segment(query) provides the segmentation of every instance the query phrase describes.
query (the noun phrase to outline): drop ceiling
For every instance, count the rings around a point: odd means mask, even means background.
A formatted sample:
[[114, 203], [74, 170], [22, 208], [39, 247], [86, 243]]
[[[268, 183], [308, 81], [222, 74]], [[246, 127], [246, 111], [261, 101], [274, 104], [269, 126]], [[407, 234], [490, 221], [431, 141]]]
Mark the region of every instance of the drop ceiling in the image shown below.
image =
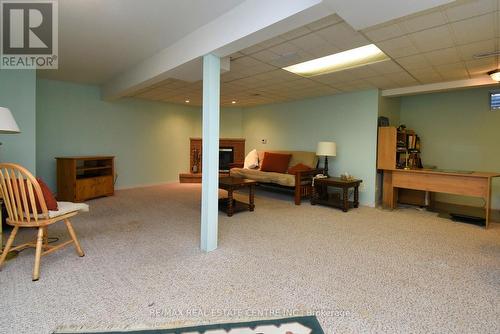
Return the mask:
[[[231, 57], [231, 70], [221, 75], [221, 106], [249, 106], [290, 101], [313, 97], [374, 88], [387, 89], [439, 82], [475, 78], [499, 66], [498, 57], [474, 59], [475, 54], [498, 50], [500, 43], [500, 0], [460, 1], [359, 31], [355, 30], [336, 14], [235, 53]], [[284, 71], [283, 67], [365, 45], [373, 42], [390, 57], [388, 61], [329, 74], [306, 78]], [[184, 104], [187, 99], [191, 105], [201, 105], [202, 82], [189, 82], [171, 79], [161, 82], [129, 95], [144, 99]]]

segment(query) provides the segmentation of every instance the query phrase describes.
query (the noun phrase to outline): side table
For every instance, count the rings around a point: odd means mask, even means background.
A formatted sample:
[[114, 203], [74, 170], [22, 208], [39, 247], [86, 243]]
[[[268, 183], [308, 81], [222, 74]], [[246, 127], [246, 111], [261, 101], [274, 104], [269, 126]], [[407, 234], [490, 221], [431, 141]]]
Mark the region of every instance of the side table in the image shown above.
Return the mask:
[[[331, 177], [327, 178], [315, 178], [311, 200], [312, 205], [320, 204], [342, 209], [342, 211], [347, 212], [350, 207], [358, 208], [359, 204], [359, 187], [363, 180], [356, 179], [348, 180], [344, 180], [338, 177]], [[342, 196], [341, 200], [336, 199], [328, 195], [328, 187], [342, 188]], [[349, 189], [354, 187], [354, 200], [349, 202]]]

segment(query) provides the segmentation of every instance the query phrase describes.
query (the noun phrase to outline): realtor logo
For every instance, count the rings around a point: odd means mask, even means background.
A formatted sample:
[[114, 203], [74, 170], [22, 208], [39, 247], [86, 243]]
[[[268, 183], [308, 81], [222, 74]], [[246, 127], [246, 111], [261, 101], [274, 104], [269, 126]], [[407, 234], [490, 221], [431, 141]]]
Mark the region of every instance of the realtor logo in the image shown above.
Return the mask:
[[1, 58], [0, 65], [0, 69], [57, 69], [58, 65], [58, 10], [56, 1], [0, 1], [1, 35], [1, 50], [0, 54]]

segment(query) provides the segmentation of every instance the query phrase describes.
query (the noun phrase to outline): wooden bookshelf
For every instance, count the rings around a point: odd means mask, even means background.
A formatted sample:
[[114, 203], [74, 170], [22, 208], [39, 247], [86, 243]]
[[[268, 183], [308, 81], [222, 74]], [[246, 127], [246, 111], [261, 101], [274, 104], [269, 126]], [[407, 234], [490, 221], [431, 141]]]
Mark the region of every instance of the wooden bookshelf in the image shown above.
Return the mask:
[[[377, 168], [381, 170], [408, 169], [417, 169], [422, 168], [420, 156], [420, 139], [416, 133], [412, 130], [399, 131], [396, 127], [379, 127], [378, 134]], [[398, 189], [398, 203], [422, 206], [427, 206], [427, 196], [426, 191], [405, 189]], [[406, 158], [408, 155], [408, 164]]]
[[403, 169], [415, 169], [422, 168], [422, 164], [420, 154], [421, 145], [419, 136], [412, 130], [399, 130], [394, 127], [379, 127], [378, 134], [377, 168], [382, 170]]
[[90, 199], [105, 196], [110, 196], [114, 194], [114, 156], [80, 156], [78, 157], [57, 157], [57, 199], [61, 201], [81, 202]]

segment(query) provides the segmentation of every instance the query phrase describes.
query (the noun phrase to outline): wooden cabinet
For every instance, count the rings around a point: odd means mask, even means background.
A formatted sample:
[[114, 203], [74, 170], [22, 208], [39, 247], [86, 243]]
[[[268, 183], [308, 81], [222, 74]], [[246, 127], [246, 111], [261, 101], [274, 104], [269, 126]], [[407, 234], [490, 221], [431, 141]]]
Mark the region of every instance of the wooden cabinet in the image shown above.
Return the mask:
[[57, 199], [61, 201], [81, 202], [90, 199], [105, 196], [110, 196], [114, 194], [114, 157], [110, 156], [89, 156], [87, 157], [57, 157]]
[[397, 129], [394, 127], [378, 127], [378, 140], [377, 163], [377, 168], [383, 170], [390, 170], [396, 168], [396, 159], [397, 137]]

